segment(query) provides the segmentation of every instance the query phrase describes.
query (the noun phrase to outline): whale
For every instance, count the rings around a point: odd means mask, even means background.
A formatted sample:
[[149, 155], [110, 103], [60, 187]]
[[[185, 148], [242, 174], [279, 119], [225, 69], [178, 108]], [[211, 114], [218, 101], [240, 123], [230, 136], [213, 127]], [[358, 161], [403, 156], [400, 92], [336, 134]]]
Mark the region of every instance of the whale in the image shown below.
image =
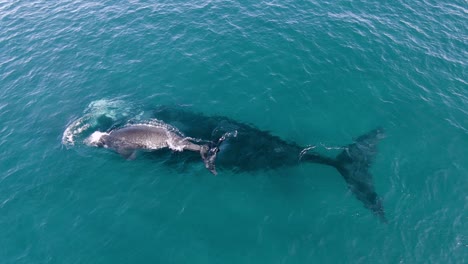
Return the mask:
[[[269, 170], [287, 166], [295, 166], [301, 163], [314, 163], [333, 167], [344, 179], [350, 192], [368, 209], [383, 222], [387, 222], [383, 205], [382, 198], [377, 194], [370, 169], [377, 153], [377, 146], [380, 140], [385, 137], [384, 129], [380, 127], [373, 129], [357, 138], [351, 143], [340, 148], [341, 152], [334, 157], [322, 155], [315, 151], [313, 147], [305, 147], [282, 139], [266, 131], [257, 128], [252, 125], [239, 122], [225, 116], [209, 116], [176, 106], [160, 106], [153, 109], [153, 117], [169, 125], [177, 127], [182, 133], [191, 137], [212, 142], [210, 148], [214, 153], [211, 163], [216, 158], [216, 166], [222, 170], [230, 170], [235, 172], [248, 171]], [[175, 160], [180, 161], [180, 155], [175, 154]], [[207, 168], [215, 165], [208, 163]], [[194, 160], [192, 157], [186, 160]]]
[[107, 132], [96, 131], [89, 136], [85, 141], [87, 145], [112, 149], [126, 159], [131, 160], [136, 158], [137, 151], [141, 150], [152, 151], [163, 149], [169, 149], [181, 152], [186, 150], [200, 153], [201, 157], [205, 164], [206, 168], [214, 174], [217, 174], [214, 164], [215, 157], [218, 151], [213, 142], [203, 141], [187, 137], [180, 133], [174, 128], [163, 123], [159, 122], [158, 124], [133, 124], [125, 126], [121, 128], [113, 129]]

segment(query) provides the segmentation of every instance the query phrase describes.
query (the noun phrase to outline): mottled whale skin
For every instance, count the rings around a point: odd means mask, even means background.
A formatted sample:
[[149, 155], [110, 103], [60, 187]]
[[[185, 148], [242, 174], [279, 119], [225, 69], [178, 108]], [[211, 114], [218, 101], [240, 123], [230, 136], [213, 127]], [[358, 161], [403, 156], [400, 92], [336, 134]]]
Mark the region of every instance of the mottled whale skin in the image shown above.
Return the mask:
[[179, 107], [162, 106], [154, 109], [154, 117], [168, 124], [178, 128], [184, 134], [192, 137], [215, 142], [220, 138], [224, 138], [219, 145], [219, 152], [216, 159], [216, 167], [238, 171], [251, 171], [269, 169], [273, 169], [284, 166], [293, 166], [303, 162], [317, 163], [334, 167], [344, 178], [349, 188], [356, 198], [362, 202], [364, 206], [373, 212], [383, 222], [387, 222], [381, 199], [375, 190], [371, 173], [368, 170], [377, 152], [377, 143], [385, 136], [382, 128], [375, 129], [357, 138], [354, 143], [343, 147], [343, 151], [334, 158], [323, 156], [293, 142], [288, 142], [278, 137], [249, 125], [221, 116], [208, 116], [183, 109]]
[[214, 161], [217, 152], [216, 148], [210, 148], [210, 144], [199, 144], [192, 142], [191, 138], [185, 137], [175, 132], [168, 126], [160, 126], [139, 124], [136, 124], [112, 130], [108, 133], [105, 133], [97, 131], [90, 136], [87, 141], [89, 145], [113, 149], [127, 159], [134, 159], [136, 155], [136, 150], [157, 150], [167, 148], [176, 151], [182, 151], [186, 150], [190, 151], [199, 152], [207, 167], [212, 173], [217, 174], [214, 165]]

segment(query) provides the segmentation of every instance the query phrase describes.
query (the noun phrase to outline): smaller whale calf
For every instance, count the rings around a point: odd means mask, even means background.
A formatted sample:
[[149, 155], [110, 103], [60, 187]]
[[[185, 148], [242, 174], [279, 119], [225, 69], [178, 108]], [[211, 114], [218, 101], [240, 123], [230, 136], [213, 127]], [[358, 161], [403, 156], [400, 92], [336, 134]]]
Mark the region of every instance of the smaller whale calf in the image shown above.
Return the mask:
[[201, 144], [195, 141], [203, 142], [203, 141], [185, 137], [170, 126], [166, 124], [157, 125], [135, 124], [113, 130], [108, 133], [97, 131], [92, 134], [85, 142], [89, 145], [107, 148], [114, 150], [126, 159], [135, 159], [137, 150], [156, 150], [166, 148], [176, 151], [182, 151], [186, 150], [200, 153], [206, 168], [210, 170], [213, 174], [217, 174], [214, 163], [218, 149], [212, 141], [205, 144]]

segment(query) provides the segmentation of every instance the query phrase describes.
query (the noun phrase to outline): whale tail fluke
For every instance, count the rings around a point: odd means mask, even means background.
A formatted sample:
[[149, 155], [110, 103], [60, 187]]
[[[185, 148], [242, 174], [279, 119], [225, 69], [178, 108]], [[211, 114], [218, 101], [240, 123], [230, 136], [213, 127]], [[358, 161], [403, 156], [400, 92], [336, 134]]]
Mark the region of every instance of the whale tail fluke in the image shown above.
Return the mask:
[[369, 168], [373, 161], [377, 153], [377, 145], [380, 140], [385, 137], [384, 130], [381, 128], [377, 128], [357, 138], [354, 143], [347, 145], [341, 153], [337, 155], [334, 165], [344, 178], [349, 188], [358, 200], [364, 203], [364, 206], [373, 212], [383, 222], [387, 222], [381, 199], [376, 192], [374, 187], [372, 175], [369, 171]]
[[377, 144], [384, 136], [384, 130], [381, 128], [377, 128], [357, 138], [355, 142], [344, 147], [343, 151], [333, 158], [322, 156], [317, 153], [307, 153], [300, 159], [316, 163], [328, 165], [335, 167], [344, 178], [349, 188], [356, 198], [362, 202], [364, 206], [373, 212], [383, 222], [387, 222], [381, 199], [376, 192], [374, 187], [372, 175], [368, 169], [372, 163], [377, 152]]

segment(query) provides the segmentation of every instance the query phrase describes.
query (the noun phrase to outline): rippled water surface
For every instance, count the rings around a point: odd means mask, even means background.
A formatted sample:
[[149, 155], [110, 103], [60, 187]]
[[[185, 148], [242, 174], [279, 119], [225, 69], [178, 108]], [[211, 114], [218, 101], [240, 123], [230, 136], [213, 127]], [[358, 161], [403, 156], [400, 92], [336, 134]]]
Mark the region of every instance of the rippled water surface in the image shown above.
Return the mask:
[[[0, 0], [0, 216], [0, 263], [375, 263], [468, 263], [468, 88], [467, 71], [468, 11], [466, 1], [253, 1], [18, 1]], [[311, 164], [249, 173], [223, 170], [215, 177], [200, 164], [169, 164], [165, 160], [141, 157], [128, 162], [109, 150], [86, 147], [82, 142], [86, 125], [96, 124], [102, 115], [143, 121], [153, 109], [162, 105], [174, 105], [207, 115], [221, 115], [246, 123], [303, 146], [311, 146], [324, 155], [337, 155], [335, 148], [351, 143], [354, 138], [378, 126], [384, 127], [387, 132], [371, 169], [377, 192], [382, 196], [388, 220], [387, 224], [382, 223], [354, 198], [342, 177], [332, 168]], [[66, 136], [77, 141], [71, 146]]]

